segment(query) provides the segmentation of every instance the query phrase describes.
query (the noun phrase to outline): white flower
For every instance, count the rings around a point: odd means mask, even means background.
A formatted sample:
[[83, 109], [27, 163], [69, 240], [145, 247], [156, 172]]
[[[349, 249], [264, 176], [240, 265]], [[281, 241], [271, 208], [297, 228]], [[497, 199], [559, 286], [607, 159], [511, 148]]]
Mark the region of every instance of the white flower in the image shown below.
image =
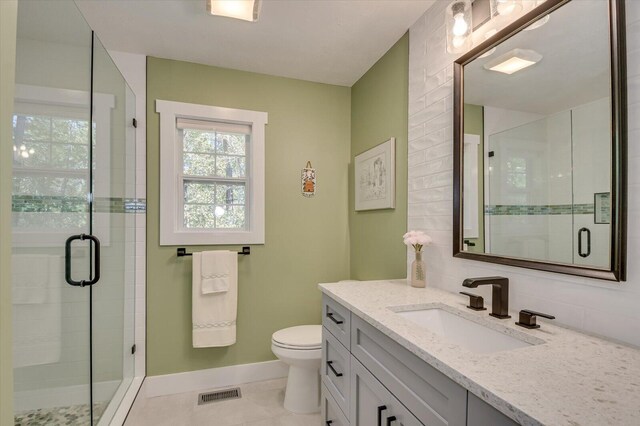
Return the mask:
[[403, 237], [404, 244], [408, 246], [412, 246], [417, 251], [421, 251], [422, 247], [428, 245], [432, 242], [432, 238], [421, 231], [412, 230], [404, 234]]

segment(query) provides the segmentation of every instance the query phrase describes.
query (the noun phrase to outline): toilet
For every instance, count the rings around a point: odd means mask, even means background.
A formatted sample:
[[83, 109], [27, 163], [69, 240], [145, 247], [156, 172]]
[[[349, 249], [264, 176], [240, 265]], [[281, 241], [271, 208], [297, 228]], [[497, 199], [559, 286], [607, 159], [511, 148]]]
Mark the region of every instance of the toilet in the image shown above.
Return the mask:
[[302, 325], [279, 330], [272, 335], [272, 352], [283, 362], [289, 366], [289, 370], [284, 402], [285, 409], [297, 414], [306, 414], [318, 412], [320, 408], [320, 380], [319, 373], [322, 351], [322, 325]]

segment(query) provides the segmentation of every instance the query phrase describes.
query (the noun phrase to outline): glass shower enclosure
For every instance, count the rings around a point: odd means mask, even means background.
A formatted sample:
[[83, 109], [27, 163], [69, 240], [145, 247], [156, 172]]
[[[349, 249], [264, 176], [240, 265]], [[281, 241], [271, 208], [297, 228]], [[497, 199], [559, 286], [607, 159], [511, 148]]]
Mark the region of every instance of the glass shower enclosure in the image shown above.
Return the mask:
[[486, 202], [486, 253], [600, 268], [610, 268], [610, 231], [611, 153], [609, 120], [611, 107], [609, 98], [603, 98], [504, 130], [488, 136], [488, 167], [485, 192]]
[[49, 2], [19, 1], [15, 97], [13, 118], [12, 279], [15, 424], [109, 424], [134, 376], [135, 205], [135, 164], [134, 95], [107, 52], [71, 0]]

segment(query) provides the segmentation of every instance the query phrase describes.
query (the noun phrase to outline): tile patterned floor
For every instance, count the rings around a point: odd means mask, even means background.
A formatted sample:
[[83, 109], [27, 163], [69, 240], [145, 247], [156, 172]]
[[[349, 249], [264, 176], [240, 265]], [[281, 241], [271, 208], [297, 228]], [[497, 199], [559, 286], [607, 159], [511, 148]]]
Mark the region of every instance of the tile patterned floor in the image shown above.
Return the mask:
[[242, 398], [200, 405], [196, 405], [199, 392], [193, 392], [149, 398], [139, 395], [135, 402], [127, 419], [125, 426], [258, 426], [319, 426], [321, 422], [320, 414], [306, 415], [297, 415], [290, 413], [284, 409], [283, 404], [286, 379], [279, 379], [240, 385]]
[[[32, 410], [18, 413], [14, 416], [14, 426], [43, 426], [90, 425], [90, 419], [89, 404]], [[94, 415], [98, 420], [106, 406], [106, 404], [94, 404]]]

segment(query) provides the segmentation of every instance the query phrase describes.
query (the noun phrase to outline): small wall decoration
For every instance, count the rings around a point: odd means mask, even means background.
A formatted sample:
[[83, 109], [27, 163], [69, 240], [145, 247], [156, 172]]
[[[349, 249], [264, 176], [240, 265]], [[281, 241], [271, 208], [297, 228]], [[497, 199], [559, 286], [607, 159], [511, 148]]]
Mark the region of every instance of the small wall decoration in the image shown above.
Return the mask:
[[301, 177], [302, 189], [302, 195], [306, 197], [314, 197], [316, 190], [316, 171], [312, 166], [310, 161], [308, 161], [305, 168], [302, 169]]
[[385, 142], [360, 154], [355, 157], [355, 211], [379, 209], [395, 208], [395, 138], [392, 137]]

